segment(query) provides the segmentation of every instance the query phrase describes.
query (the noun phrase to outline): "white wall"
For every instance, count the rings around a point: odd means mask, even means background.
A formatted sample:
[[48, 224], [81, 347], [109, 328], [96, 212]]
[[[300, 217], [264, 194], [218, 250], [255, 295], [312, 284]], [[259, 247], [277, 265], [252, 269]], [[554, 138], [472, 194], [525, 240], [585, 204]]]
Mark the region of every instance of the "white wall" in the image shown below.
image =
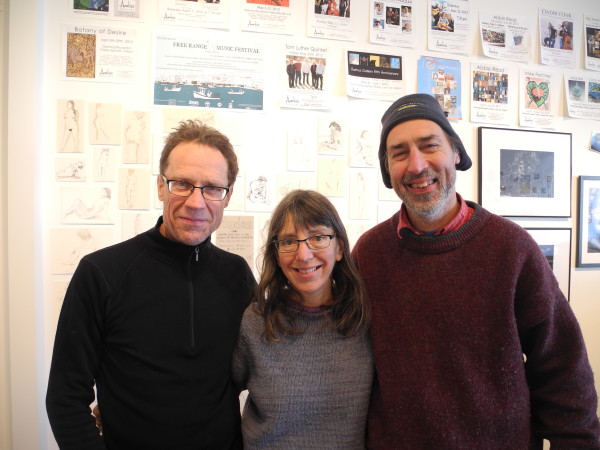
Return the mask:
[[[8, 357], [11, 382], [0, 376], [0, 401], [5, 387], [11, 396], [10, 408], [12, 449], [56, 448], [47, 424], [44, 405], [45, 386], [50, 359], [56, 314], [52, 289], [55, 281], [69, 278], [50, 274], [50, 229], [61, 225], [57, 213], [59, 206], [58, 186], [53, 177], [56, 142], [56, 106], [59, 99], [71, 98], [94, 102], [120, 103], [126, 109], [143, 109], [153, 111], [156, 127], [160, 122], [160, 110], [150, 106], [151, 60], [151, 31], [160, 28], [154, 14], [158, 0], [144, 0], [145, 21], [138, 23], [116, 22], [110, 25], [136, 29], [140, 37], [140, 68], [134, 84], [111, 84], [64, 81], [60, 75], [61, 25], [87, 24], [89, 22], [67, 16], [66, 1], [46, 0], [22, 0], [9, 3], [7, 101], [2, 103], [7, 125], [5, 130], [0, 128], [3, 158], [0, 162], [0, 169], [6, 184], [0, 184], [0, 199], [7, 188], [6, 202], [2, 203], [2, 217], [6, 217], [6, 230], [0, 220], [4, 258], [0, 262], [0, 276], [2, 301], [0, 312], [9, 311]], [[305, 37], [306, 8], [302, 8], [294, 26], [294, 34], [289, 40], [314, 43], [328, 47], [339, 61], [339, 67], [328, 67], [327, 74], [340, 70], [339, 84], [331, 86], [335, 96], [333, 112], [350, 117], [378, 120], [387, 103], [374, 104], [348, 100], [344, 95], [345, 78], [341, 73], [345, 47], [389, 53], [396, 51], [404, 57], [406, 93], [416, 92], [416, 59], [423, 54], [460, 59], [463, 63], [463, 105], [465, 120], [456, 126], [474, 162], [474, 169], [458, 175], [458, 190], [465, 198], [477, 200], [477, 124], [469, 122], [469, 62], [484, 60], [474, 29], [472, 55], [444, 55], [426, 51], [426, 33], [422, 26], [414, 49], [384, 47], [369, 44], [366, 24], [359, 24], [356, 44], [339, 41], [316, 41]], [[600, 155], [588, 151], [591, 130], [600, 130], [600, 122], [563, 118], [558, 121], [556, 131], [573, 133], [573, 185], [572, 218], [518, 220], [523, 226], [542, 227], [573, 227], [571, 286], [571, 304], [581, 324], [599, 389], [600, 383], [600, 270], [574, 268], [577, 233], [577, 213], [576, 182], [579, 175], [600, 175]], [[269, 87], [278, 85], [278, 68], [266, 73], [265, 111], [261, 112], [241, 112], [235, 126], [243, 124], [242, 171], [251, 171], [259, 163], [274, 172], [284, 172], [285, 132], [290, 120], [299, 120], [311, 127], [316, 113], [295, 113], [277, 108], [276, 95]], [[570, 10], [576, 18], [597, 10], [597, 0], [525, 2], [518, 0], [507, 0], [497, 5], [497, 11], [536, 17], [538, 6]], [[267, 59], [267, 67], [280, 67], [276, 47], [288, 37], [240, 31], [238, 10], [242, 0], [232, 0], [231, 37], [261, 41], [271, 52]], [[354, 17], [368, 17], [367, 0], [355, 0], [352, 5]], [[575, 39], [577, 51], [577, 68], [583, 68], [583, 48], [580, 28]], [[490, 1], [472, 0], [472, 11], [490, 10]], [[333, 198], [342, 215], [346, 213], [349, 198]], [[422, 5], [416, 13], [422, 23], [426, 23], [426, 8]], [[538, 66], [539, 50], [533, 49], [533, 62], [527, 67]], [[120, 218], [114, 227], [115, 239], [120, 237]], [[505, 65], [520, 69], [524, 64], [497, 61]], [[23, 186], [24, 182], [31, 189], [17, 192], [16, 186]], [[566, 104], [562, 98], [560, 111], [566, 114]], [[90, 19], [89, 23], [101, 24], [107, 22]], [[510, 127], [518, 128], [516, 116]], [[0, 359], [2, 355], [2, 338], [0, 334]], [[222, 123], [224, 130], [232, 124]], [[235, 212], [231, 215], [253, 215]], [[6, 436], [3, 424], [0, 434]], [[188, 32], [203, 32], [189, 28]], [[268, 212], [256, 215], [267, 217]]]

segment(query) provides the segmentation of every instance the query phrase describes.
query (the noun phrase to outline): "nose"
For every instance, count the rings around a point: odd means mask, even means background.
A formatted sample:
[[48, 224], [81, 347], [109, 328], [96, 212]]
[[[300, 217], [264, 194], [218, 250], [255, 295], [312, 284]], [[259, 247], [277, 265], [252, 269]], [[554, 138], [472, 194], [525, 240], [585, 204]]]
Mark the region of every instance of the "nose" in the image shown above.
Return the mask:
[[190, 207], [191, 208], [199, 209], [205, 207], [206, 207], [206, 201], [204, 198], [200, 189], [196, 188], [192, 193], [191, 195], [187, 197], [186, 202], [186, 206]]
[[411, 148], [408, 159], [408, 164], [407, 171], [417, 174], [422, 172], [423, 170], [427, 168], [428, 164], [426, 159], [423, 153], [417, 148]]
[[299, 246], [296, 252], [296, 259], [304, 261], [304, 260], [308, 260], [312, 258], [313, 254], [313, 250], [310, 249], [306, 241], [301, 241], [303, 242], [299, 242]]

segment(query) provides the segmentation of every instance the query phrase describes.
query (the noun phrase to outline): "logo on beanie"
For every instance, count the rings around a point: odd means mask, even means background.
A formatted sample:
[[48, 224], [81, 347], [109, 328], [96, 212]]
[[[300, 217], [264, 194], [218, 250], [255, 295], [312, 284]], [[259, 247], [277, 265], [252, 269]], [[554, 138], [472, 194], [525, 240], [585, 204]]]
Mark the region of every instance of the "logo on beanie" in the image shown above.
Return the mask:
[[424, 106], [422, 104], [414, 103], [407, 103], [407, 104], [399, 106], [395, 111], [398, 112], [400, 112], [410, 108], [420, 107]]

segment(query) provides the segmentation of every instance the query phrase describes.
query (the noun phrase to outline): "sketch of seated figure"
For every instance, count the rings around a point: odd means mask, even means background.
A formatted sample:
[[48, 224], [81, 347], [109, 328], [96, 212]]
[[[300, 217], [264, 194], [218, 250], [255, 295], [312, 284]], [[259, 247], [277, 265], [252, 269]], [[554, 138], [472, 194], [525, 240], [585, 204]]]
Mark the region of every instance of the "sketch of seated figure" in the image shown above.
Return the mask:
[[247, 198], [253, 203], [268, 203], [267, 186], [267, 178], [261, 175], [256, 180], [252, 180], [249, 184], [249, 192]]
[[109, 220], [108, 210], [111, 197], [111, 188], [102, 188], [99, 193], [99, 197], [90, 205], [86, 204], [86, 202], [79, 198], [74, 201], [71, 206], [64, 211], [63, 216], [63, 220], [73, 216], [80, 219], [89, 220]]
[[354, 145], [350, 157], [350, 162], [352, 166], [367, 167], [375, 167], [374, 148], [371, 140], [370, 131], [364, 128], [361, 132]]
[[63, 263], [64, 265], [73, 267], [77, 265], [81, 258], [87, 254], [97, 249], [97, 244], [96, 240], [91, 233], [89, 229], [83, 229], [77, 230], [77, 236], [79, 240], [77, 240], [67, 258]]

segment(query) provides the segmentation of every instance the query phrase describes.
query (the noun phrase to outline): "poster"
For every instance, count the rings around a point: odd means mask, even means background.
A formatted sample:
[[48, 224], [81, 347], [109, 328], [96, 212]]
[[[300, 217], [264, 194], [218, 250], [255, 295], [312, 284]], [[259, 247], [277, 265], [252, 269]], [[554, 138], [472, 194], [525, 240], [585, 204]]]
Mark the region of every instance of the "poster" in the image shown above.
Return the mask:
[[499, 65], [491, 64], [472, 63], [472, 85], [471, 122], [478, 122], [500, 124], [510, 124], [509, 111], [509, 74], [507, 69]]
[[369, 24], [370, 36], [370, 42], [384, 45], [414, 47], [416, 33], [414, 29], [415, 23], [415, 6], [413, 0], [370, 0], [370, 20]]
[[600, 71], [600, 16], [593, 17], [585, 15], [584, 18], [584, 26], [585, 32], [584, 36], [585, 42], [585, 68], [589, 70]]
[[375, 100], [393, 101], [402, 96], [404, 92], [404, 84], [402, 76], [402, 57], [396, 54], [393, 55], [347, 50], [347, 95], [353, 97]]
[[62, 31], [63, 35], [61, 55], [62, 59], [61, 68], [63, 76], [70, 80], [126, 83], [134, 80], [136, 63], [135, 58], [138, 47], [136, 31], [114, 27], [90, 25], [64, 25]]
[[564, 77], [568, 115], [573, 118], [600, 120], [600, 73], [588, 72], [565, 72]]
[[541, 64], [567, 68], [575, 68], [575, 57], [573, 41], [574, 31], [574, 26], [573, 15], [569, 12], [558, 10], [554, 10], [547, 8], [539, 8], [540, 50]]
[[418, 92], [429, 94], [435, 97], [444, 111], [448, 114], [448, 120], [462, 120], [461, 93], [461, 64], [459, 60], [444, 59], [426, 56], [422, 56], [418, 62]]
[[211, 1], [203, 0], [195, 2], [176, 0], [159, 0], [158, 9], [158, 20], [161, 24], [177, 26], [187, 26], [227, 30], [229, 29], [230, 3], [228, 0], [219, 0]]
[[224, 35], [218, 36], [211, 33], [210, 37], [199, 33], [188, 34], [156, 33], [154, 37], [153, 98], [153, 105], [262, 110], [263, 104], [264, 76], [263, 72], [264, 60], [264, 53], [262, 44], [253, 43], [246, 39], [242, 42], [232, 40]]
[[241, 21], [241, 30], [246, 31], [269, 33], [284, 34], [291, 35], [293, 28], [293, 20], [298, 17], [298, 10], [299, 0], [242, 0]]
[[480, 12], [480, 32], [482, 48], [485, 56], [492, 58], [523, 62], [529, 62], [531, 50], [531, 36], [529, 22], [526, 17], [514, 15], [496, 14], [492, 13]]
[[560, 86], [558, 77], [549, 70], [527, 70], [523, 69], [520, 73], [519, 80], [520, 97], [519, 114], [519, 124], [523, 126], [539, 128], [553, 128], [557, 109]]
[[75, 17], [82, 18], [121, 20], [140, 20], [142, 12], [141, 10], [142, 4], [142, 0], [62, 0], [66, 1], [71, 15]]
[[295, 43], [285, 43], [281, 60], [281, 69], [285, 68], [285, 72], [280, 69], [282, 84], [282, 94], [280, 102], [281, 107], [300, 109], [312, 109], [321, 110], [330, 108], [330, 98], [327, 87], [331, 84], [330, 79], [331, 75], [328, 70], [328, 49], [320, 45], [310, 45]]
[[356, 40], [356, 35], [352, 13], [350, 0], [312, 0], [307, 2], [308, 7], [307, 18], [307, 36], [316, 38], [327, 39], [345, 40], [352, 41]]
[[428, 31], [428, 49], [436, 51], [454, 53], [470, 53], [469, 31], [471, 26], [470, 7], [469, 0], [428, 0], [429, 8], [429, 17], [430, 25]]

